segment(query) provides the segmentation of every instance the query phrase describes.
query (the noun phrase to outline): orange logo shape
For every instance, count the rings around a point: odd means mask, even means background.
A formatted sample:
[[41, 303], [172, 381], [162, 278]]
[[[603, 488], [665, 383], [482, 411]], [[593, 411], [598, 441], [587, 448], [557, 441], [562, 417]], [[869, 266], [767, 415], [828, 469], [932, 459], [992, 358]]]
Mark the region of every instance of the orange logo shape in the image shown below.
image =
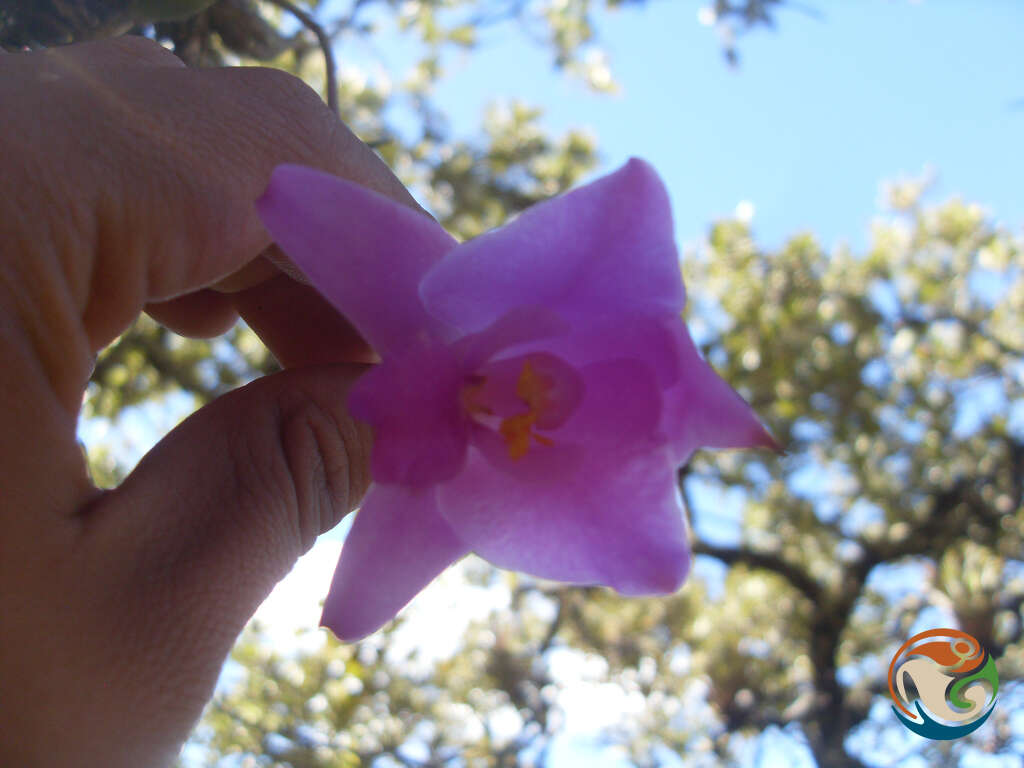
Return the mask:
[[[908, 729], [927, 738], [938, 740], [956, 739], [971, 733], [985, 722], [993, 710], [998, 689], [998, 678], [994, 660], [973, 636], [956, 629], [940, 628], [922, 632], [910, 638], [895, 654], [889, 667], [888, 684], [895, 714]], [[914, 694], [907, 683], [913, 684]]]

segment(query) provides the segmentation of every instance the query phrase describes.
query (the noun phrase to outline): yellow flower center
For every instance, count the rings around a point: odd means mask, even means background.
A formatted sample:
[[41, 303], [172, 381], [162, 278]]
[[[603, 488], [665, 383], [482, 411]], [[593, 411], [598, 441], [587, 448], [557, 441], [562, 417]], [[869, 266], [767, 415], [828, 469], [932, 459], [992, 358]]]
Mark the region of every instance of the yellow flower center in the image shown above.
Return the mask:
[[533, 429], [535, 423], [542, 412], [549, 404], [549, 393], [553, 386], [552, 380], [535, 372], [529, 361], [525, 361], [517, 382], [516, 395], [529, 407], [526, 412], [502, 419], [498, 430], [506, 444], [510, 458], [518, 460], [524, 457], [529, 450], [531, 438], [542, 445], [553, 446], [553, 441], [536, 433]]

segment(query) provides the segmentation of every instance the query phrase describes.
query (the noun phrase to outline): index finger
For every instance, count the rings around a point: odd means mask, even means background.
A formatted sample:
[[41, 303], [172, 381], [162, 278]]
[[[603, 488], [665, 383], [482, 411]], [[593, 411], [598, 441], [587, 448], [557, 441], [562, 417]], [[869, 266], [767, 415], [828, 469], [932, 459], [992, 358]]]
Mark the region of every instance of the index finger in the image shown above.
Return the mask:
[[344, 126], [303, 81], [279, 70], [258, 68], [191, 69], [145, 66], [90, 70], [79, 56], [75, 66], [18, 95], [24, 122], [0, 139], [16, 158], [46, 153], [43, 166], [54, 169], [54, 178], [38, 179], [39, 158], [24, 164], [22, 196], [37, 198], [19, 201], [30, 210], [52, 210], [52, 229], [67, 228], [68, 209], [73, 211], [77, 259], [63, 267], [93, 351], [105, 345], [128, 326], [146, 303], [164, 301], [204, 288], [241, 269], [271, 243], [252, 206], [276, 165], [289, 161], [316, 167], [356, 181], [415, 208], [416, 203], [379, 157]]

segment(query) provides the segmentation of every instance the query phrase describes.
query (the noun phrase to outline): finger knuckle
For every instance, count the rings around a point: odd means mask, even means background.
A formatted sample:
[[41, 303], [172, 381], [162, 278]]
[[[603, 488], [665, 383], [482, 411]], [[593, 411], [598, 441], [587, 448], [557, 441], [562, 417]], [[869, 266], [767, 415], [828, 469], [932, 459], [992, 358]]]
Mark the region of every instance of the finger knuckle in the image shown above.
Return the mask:
[[350, 419], [322, 405], [313, 397], [301, 391], [287, 390], [277, 397], [280, 456], [294, 491], [296, 501], [295, 528], [294, 534], [303, 552], [311, 547], [317, 536], [333, 527], [351, 509], [367, 481], [364, 477], [355, 476], [366, 463], [362, 457], [365, 440], [358, 426]]

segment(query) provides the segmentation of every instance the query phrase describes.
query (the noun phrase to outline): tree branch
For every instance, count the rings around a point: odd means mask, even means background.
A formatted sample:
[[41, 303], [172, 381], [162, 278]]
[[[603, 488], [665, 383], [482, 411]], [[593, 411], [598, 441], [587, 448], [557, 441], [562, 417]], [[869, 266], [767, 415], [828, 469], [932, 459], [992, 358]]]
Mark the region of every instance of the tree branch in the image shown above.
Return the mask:
[[324, 56], [326, 101], [329, 107], [335, 114], [340, 116], [337, 91], [337, 81], [336, 66], [330, 38], [320, 23], [311, 15], [289, 0], [267, 0], [272, 4], [277, 6], [287, 11], [297, 18], [304, 26], [316, 36], [320, 48]]
[[824, 602], [825, 592], [822, 586], [800, 567], [772, 553], [757, 552], [741, 547], [728, 547], [714, 545], [700, 539], [692, 528], [693, 507], [685, 480], [691, 472], [688, 464], [679, 471], [678, 483], [692, 541], [693, 554], [703, 554], [716, 558], [728, 566], [740, 563], [754, 568], [771, 571], [781, 576], [817, 606]]
[[728, 547], [713, 545], [696, 538], [693, 543], [693, 553], [712, 556], [727, 565], [742, 564], [758, 569], [771, 571], [781, 576], [816, 605], [820, 605], [824, 597], [824, 591], [820, 584], [799, 567], [774, 554], [757, 552], [740, 547]]

